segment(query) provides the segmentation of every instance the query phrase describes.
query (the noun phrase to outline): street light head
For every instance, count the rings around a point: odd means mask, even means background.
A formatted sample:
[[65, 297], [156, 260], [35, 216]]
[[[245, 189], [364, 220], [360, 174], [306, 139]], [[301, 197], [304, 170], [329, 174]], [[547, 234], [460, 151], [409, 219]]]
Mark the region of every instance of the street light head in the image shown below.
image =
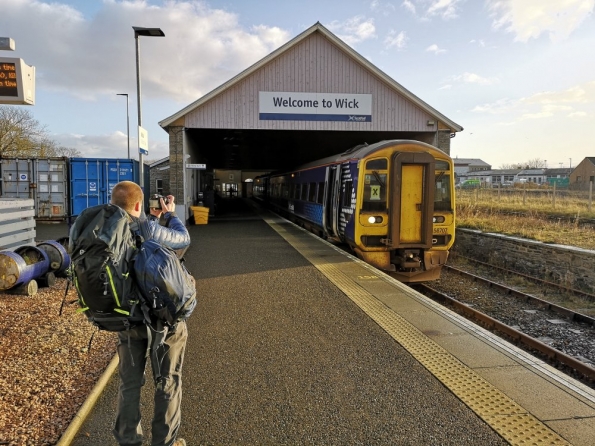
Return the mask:
[[128, 97], [128, 94], [126, 93], [122, 94], [118, 94], [116, 95], [120, 95]]
[[135, 37], [141, 36], [160, 37], [164, 37], [165, 35], [163, 31], [159, 28], [151, 28], [137, 27], [133, 26], [134, 34], [135, 32]]

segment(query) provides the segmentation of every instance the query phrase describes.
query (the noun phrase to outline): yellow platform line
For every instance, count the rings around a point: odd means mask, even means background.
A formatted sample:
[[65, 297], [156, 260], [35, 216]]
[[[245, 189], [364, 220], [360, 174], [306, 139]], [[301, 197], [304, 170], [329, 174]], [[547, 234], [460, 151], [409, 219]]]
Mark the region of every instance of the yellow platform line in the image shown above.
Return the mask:
[[569, 445], [569, 443], [511, 399], [473, 371], [427, 336], [364, 289], [334, 265], [326, 262], [324, 258], [316, 258], [302, 248], [304, 244], [273, 220], [265, 218], [266, 222], [307, 259], [407, 351], [504, 439], [512, 445]]

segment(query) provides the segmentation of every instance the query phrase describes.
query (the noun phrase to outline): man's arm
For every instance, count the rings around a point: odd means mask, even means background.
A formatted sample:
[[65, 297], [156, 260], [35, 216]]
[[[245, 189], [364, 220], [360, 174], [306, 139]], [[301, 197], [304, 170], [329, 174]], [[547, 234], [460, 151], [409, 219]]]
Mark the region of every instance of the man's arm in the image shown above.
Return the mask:
[[[190, 244], [190, 237], [188, 231], [183, 222], [179, 219], [175, 213], [175, 197], [171, 195], [168, 196], [169, 203], [165, 204], [164, 200], [160, 198], [161, 204], [161, 209], [150, 209], [150, 216], [148, 220], [148, 225], [150, 238], [172, 249], [176, 250], [188, 247]], [[166, 226], [161, 226], [158, 221], [162, 214], [166, 221]]]

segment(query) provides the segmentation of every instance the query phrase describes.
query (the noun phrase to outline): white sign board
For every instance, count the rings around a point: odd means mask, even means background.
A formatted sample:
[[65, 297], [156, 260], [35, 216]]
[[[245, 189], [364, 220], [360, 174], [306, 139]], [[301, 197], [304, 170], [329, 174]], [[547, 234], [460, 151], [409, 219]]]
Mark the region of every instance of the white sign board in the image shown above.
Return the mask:
[[320, 121], [372, 122], [372, 94], [355, 94], [286, 92], [277, 92], [259, 91], [259, 120], [287, 120]]
[[206, 169], [206, 164], [191, 164], [187, 163], [186, 166], [186, 168], [193, 169]]
[[148, 149], [148, 134], [147, 130], [140, 126], [138, 126], [138, 134], [139, 148], [139, 152], [144, 155], [148, 155], [149, 154]]

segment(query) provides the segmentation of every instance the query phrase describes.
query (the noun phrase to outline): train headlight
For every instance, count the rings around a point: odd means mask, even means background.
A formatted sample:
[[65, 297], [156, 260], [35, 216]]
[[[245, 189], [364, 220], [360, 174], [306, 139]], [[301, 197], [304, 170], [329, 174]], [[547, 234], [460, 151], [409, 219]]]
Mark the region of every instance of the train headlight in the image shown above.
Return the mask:
[[444, 223], [445, 219], [445, 217], [443, 216], [434, 216], [433, 219], [433, 223]]
[[370, 224], [381, 223], [383, 222], [383, 217], [381, 216], [370, 216], [368, 219], [368, 221]]

